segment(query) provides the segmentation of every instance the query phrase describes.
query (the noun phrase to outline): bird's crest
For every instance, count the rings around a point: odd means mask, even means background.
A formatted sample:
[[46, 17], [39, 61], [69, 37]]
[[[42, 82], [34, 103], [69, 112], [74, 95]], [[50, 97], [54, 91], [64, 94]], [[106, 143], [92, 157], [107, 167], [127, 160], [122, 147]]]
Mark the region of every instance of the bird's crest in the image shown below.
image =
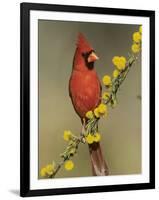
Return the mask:
[[82, 33], [79, 33], [77, 43], [77, 47], [83, 51], [88, 52], [92, 50], [93, 50], [93, 49], [89, 43], [88, 43], [86, 39]]

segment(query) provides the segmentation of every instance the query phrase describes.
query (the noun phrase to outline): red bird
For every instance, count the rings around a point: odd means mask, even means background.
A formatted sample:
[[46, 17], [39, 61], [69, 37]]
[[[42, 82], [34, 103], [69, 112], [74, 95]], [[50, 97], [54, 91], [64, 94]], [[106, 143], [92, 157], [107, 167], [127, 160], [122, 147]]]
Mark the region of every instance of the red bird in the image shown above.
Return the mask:
[[[69, 85], [69, 93], [75, 110], [81, 119], [81, 120], [83, 124], [83, 119], [84, 119], [87, 112], [94, 109], [100, 104], [101, 100], [101, 85], [98, 77], [96, 72], [94, 68], [94, 62], [99, 59], [98, 58], [94, 50], [91, 46], [86, 40], [84, 36], [80, 33], [78, 37], [77, 45], [73, 61], [72, 73], [70, 78]], [[92, 166], [93, 175], [107, 175], [108, 173], [108, 169], [102, 153], [101, 147], [99, 141], [98, 143], [94, 142], [93, 144], [89, 144], [89, 149]]]

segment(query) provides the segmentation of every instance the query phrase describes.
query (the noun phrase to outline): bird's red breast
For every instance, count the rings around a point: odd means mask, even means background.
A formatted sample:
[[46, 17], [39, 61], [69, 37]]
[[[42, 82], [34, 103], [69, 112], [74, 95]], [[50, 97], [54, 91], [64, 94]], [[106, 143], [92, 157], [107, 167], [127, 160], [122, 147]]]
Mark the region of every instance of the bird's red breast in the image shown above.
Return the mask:
[[84, 118], [86, 113], [87, 112], [94, 109], [96, 107], [97, 107], [100, 102], [101, 93], [100, 84], [96, 73], [94, 70], [89, 72], [82, 72], [74, 70], [72, 73], [69, 86], [70, 94], [74, 108], [79, 116], [82, 118]]

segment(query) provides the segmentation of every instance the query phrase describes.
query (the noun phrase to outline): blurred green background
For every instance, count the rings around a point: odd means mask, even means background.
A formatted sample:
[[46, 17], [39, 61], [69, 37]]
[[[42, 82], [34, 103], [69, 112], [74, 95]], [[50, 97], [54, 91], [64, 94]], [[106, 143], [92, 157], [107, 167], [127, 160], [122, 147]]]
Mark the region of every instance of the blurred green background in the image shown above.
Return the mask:
[[[86, 37], [95, 50], [100, 59], [95, 63], [95, 67], [100, 79], [106, 74], [111, 75], [114, 69], [112, 62], [112, 57], [116, 55], [128, 57], [128, 52], [131, 52], [132, 36], [133, 32], [138, 31], [139, 25], [110, 24], [75, 22], [49, 21], [43, 20], [39, 20], [38, 24], [39, 44], [39, 131], [39, 169], [54, 160], [56, 162], [60, 161], [60, 154], [65, 148], [67, 143], [63, 139], [63, 130], [70, 130], [75, 134], [79, 134], [81, 130], [81, 122], [74, 110], [69, 96], [68, 87], [69, 78], [71, 74], [73, 57], [76, 47], [76, 43], [78, 32], [82, 32]], [[101, 143], [103, 148], [104, 154], [109, 166], [110, 171], [110, 175], [134, 174], [141, 173], [141, 100], [137, 97], [141, 95], [141, 60], [139, 56], [138, 62], [132, 68], [118, 93], [118, 103], [117, 107], [113, 109], [109, 109], [109, 115], [107, 119], [101, 119], [99, 125], [99, 130], [102, 135], [102, 139]], [[91, 176], [91, 168], [88, 150], [88, 146], [80, 144], [78, 152], [73, 159], [75, 166], [72, 171], [65, 171], [64, 166], [55, 177], [74, 177]]]

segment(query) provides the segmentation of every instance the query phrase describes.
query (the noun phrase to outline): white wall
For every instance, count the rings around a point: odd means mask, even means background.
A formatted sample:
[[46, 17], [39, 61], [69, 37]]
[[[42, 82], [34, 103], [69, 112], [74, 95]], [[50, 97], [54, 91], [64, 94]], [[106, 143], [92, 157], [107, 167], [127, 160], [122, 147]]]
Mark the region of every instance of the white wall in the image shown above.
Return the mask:
[[[0, 199], [19, 199], [18, 193], [19, 187], [19, 134], [19, 124], [20, 120], [19, 115], [19, 90], [20, 86], [19, 83], [20, 79], [19, 74], [20, 73], [19, 66], [19, 54], [20, 50], [19, 47], [20, 43], [19, 38], [19, 31], [20, 29], [19, 24], [20, 16], [19, 9], [19, 5], [20, 1], [16, 0], [7, 0], [5, 1], [1, 1], [0, 8], [0, 95], [0, 158]], [[159, 5], [157, 4], [158, 0], [153, 0], [149, 1], [141, 0], [142, 1], [136, 0], [106, 0], [95, 0], [76, 0], [76, 4], [74, 0], [60, 0], [40, 1], [34, 0], [34, 2], [49, 3], [72, 4], [77, 5], [100, 6], [121, 8], [148, 9], [157, 10], [155, 11], [159, 12]], [[37, 199], [53, 199], [62, 200], [64, 197], [66, 200], [75, 199], [107, 199], [121, 199], [125, 200], [144, 199], [158, 199], [158, 194], [159, 190], [157, 189], [155, 190], [139, 191], [107, 193], [90, 194], [59, 196], [41, 197], [37, 197]], [[156, 91], [159, 90], [159, 69], [157, 66], [156, 69]], [[156, 35], [159, 35], [159, 15], [157, 12], [156, 15]], [[158, 169], [159, 165], [158, 153], [156, 153], [156, 177], [159, 177]], [[159, 128], [157, 120], [156, 121], [156, 141], [159, 140], [158, 134]], [[156, 52], [159, 52], [158, 38], [156, 38]], [[159, 102], [159, 92], [156, 95], [156, 102]], [[159, 66], [159, 60], [156, 55], [156, 65]], [[159, 178], [157, 178], [157, 183], [156, 187], [159, 187]], [[156, 143], [156, 152], [159, 152], [159, 148]], [[156, 118], [159, 119], [159, 113], [156, 112]], [[156, 107], [158, 112], [159, 107], [157, 103]], [[27, 2], [32, 2], [28, 0]]]

